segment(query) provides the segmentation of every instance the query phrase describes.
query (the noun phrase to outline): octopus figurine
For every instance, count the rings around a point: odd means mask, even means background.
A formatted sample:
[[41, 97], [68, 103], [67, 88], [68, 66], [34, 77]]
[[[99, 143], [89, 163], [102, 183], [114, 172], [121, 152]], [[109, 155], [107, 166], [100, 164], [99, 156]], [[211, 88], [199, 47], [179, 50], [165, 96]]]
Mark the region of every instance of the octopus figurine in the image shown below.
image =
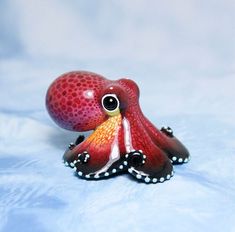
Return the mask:
[[185, 146], [175, 137], [170, 127], [162, 127], [160, 131], [145, 117], [141, 110], [139, 103], [139, 89], [136, 83], [129, 79], [109, 80], [102, 76], [91, 72], [83, 71], [74, 71], [62, 75], [55, 80], [48, 89], [46, 97], [46, 106], [50, 116], [61, 127], [69, 130], [81, 132], [89, 131], [93, 131], [86, 139], [81, 134], [75, 142], [70, 144], [64, 154], [63, 158], [65, 165], [73, 168], [80, 177], [87, 179], [95, 179], [106, 178], [121, 173], [129, 173], [138, 180], [147, 183], [154, 183], [163, 182], [170, 179], [173, 175], [173, 164], [182, 164], [188, 162], [189, 158], [189, 153]]

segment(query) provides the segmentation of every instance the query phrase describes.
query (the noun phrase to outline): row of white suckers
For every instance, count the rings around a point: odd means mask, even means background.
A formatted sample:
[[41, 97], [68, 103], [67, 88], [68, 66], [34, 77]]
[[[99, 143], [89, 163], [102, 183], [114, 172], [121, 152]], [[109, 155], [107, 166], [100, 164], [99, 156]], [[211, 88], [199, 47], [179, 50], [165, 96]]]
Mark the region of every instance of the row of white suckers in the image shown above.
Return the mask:
[[[150, 183], [165, 182], [163, 181], [168, 180], [174, 175], [174, 171], [173, 171], [169, 174], [166, 175], [166, 177], [161, 177], [158, 179], [154, 177], [155, 178], [152, 178], [145, 174], [144, 175], [139, 172], [132, 167], [130, 167], [129, 169], [128, 167], [128, 172], [132, 175], [136, 177], [138, 180], [142, 180], [146, 182], [146, 183]], [[107, 171], [101, 175], [97, 173], [91, 174], [83, 174], [83, 172], [79, 171], [77, 172], [77, 169], [75, 165], [77, 162], [81, 162], [78, 160], [76, 160], [70, 163], [66, 162], [65, 161], [65, 166], [69, 166], [73, 168], [77, 173], [78, 175], [87, 179], [94, 178], [94, 179], [98, 179], [103, 177], [107, 177], [111, 174], [115, 174], [117, 171], [117, 169], [115, 167], [111, 172], [107, 172]], [[177, 157], [173, 156], [171, 160], [173, 162], [183, 163], [187, 163], [190, 159], [190, 157], [184, 159], [180, 158], [177, 161]], [[124, 169], [124, 166], [127, 166], [129, 162], [125, 161], [124, 160], [123, 164], [119, 165], [119, 169], [122, 170]]]

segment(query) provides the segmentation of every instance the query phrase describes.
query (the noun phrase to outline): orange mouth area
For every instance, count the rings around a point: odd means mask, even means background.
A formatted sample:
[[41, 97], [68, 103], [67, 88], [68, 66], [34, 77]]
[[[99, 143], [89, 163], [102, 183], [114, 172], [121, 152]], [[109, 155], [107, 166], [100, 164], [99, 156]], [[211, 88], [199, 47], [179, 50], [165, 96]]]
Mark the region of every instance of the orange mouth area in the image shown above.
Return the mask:
[[92, 143], [93, 146], [102, 146], [108, 144], [110, 145], [114, 139], [118, 136], [118, 132], [121, 127], [122, 118], [120, 113], [118, 115], [110, 117], [103, 123], [95, 129], [95, 131], [89, 136], [85, 142], [89, 143], [88, 144]]

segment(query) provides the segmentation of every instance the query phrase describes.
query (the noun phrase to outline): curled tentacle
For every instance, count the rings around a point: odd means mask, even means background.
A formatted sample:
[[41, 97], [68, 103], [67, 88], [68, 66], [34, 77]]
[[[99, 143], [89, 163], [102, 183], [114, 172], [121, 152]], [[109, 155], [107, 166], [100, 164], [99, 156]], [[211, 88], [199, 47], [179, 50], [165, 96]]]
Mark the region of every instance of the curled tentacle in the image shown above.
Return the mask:
[[[149, 156], [144, 155], [141, 151], [133, 151], [132, 153], [126, 154], [124, 163], [128, 166], [128, 172], [133, 176], [139, 180], [143, 181], [146, 183], [152, 183], [163, 182], [170, 179], [173, 175], [173, 167], [170, 161], [166, 158], [163, 163], [163, 165], [159, 166], [159, 160], [156, 159], [157, 156], [161, 156], [158, 154], [156, 157], [153, 153], [153, 155]], [[160, 152], [162, 151], [156, 149], [155, 153], [156, 152]], [[165, 155], [160, 155], [165, 158]]]
[[152, 139], [155, 144], [164, 151], [172, 162], [174, 164], [181, 164], [186, 163], [189, 161], [190, 157], [189, 151], [187, 149], [174, 135], [173, 130], [169, 127], [162, 127], [159, 131], [149, 120], [144, 117], [141, 118], [141, 119], [149, 135]]

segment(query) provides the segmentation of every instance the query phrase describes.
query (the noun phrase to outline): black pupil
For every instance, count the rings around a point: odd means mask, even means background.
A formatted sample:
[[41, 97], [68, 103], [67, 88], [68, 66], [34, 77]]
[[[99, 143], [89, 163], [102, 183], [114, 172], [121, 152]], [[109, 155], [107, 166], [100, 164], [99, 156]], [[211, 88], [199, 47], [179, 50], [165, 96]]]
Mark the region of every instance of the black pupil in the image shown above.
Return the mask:
[[103, 104], [105, 108], [106, 109], [110, 111], [112, 111], [116, 109], [118, 105], [118, 102], [116, 98], [112, 96], [108, 96], [104, 98], [103, 103]]

